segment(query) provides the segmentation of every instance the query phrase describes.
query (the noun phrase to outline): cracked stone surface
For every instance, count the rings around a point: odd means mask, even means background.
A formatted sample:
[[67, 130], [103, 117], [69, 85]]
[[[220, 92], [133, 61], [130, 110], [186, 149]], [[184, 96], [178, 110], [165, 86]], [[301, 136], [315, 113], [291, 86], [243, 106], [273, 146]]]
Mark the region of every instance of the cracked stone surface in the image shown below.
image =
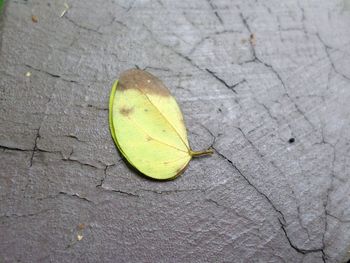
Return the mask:
[[[65, 1], [17, 0], [7, 2], [1, 24], [0, 71], [0, 262], [346, 262], [350, 255], [350, 0], [314, 0], [308, 1], [210, 0], [177, 1], [123, 0], [67, 1], [70, 9], [61, 17]], [[159, 183], [139, 176], [125, 164], [114, 145], [108, 130], [108, 99], [111, 86], [121, 71], [134, 67], [146, 69], [163, 80], [177, 99], [183, 110], [192, 148], [198, 150], [212, 146], [215, 152], [214, 156], [193, 160], [184, 175], [174, 181]], [[36, 23], [31, 20], [33, 14], [39, 19]]]

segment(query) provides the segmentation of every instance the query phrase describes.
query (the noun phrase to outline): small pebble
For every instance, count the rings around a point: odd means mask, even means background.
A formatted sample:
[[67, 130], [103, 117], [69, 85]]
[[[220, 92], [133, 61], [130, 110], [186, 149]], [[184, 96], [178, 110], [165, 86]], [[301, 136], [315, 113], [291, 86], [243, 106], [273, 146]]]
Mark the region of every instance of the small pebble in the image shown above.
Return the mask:
[[38, 17], [34, 15], [32, 15], [31, 20], [32, 18], [32, 22], [37, 23], [38, 21]]

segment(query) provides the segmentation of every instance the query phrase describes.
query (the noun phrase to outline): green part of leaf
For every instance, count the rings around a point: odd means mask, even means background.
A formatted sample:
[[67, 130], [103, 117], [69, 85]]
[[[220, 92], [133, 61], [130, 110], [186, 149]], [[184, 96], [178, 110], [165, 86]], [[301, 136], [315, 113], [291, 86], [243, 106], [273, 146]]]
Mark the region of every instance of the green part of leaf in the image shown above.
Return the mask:
[[109, 125], [111, 134], [114, 141], [117, 145], [117, 141], [114, 129], [113, 122], [113, 106], [114, 98], [116, 90], [118, 84], [118, 80], [116, 80], [113, 85], [112, 88], [110, 96], [109, 105]]

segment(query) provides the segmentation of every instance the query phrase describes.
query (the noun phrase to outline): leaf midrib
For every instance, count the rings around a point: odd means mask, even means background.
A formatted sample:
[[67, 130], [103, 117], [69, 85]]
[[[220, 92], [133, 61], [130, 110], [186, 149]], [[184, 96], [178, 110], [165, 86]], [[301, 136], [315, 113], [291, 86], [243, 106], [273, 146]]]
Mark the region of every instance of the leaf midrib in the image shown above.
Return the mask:
[[156, 105], [153, 104], [153, 103], [147, 95], [147, 94], [143, 92], [140, 88], [137, 87], [136, 89], [140, 91], [147, 99], [149, 102], [160, 114], [169, 124], [171, 127], [175, 132], [185, 146], [188, 151], [188, 153], [190, 153], [190, 149], [189, 148], [185, 142], [182, 137], [173, 125], [164, 115], [159, 109]]

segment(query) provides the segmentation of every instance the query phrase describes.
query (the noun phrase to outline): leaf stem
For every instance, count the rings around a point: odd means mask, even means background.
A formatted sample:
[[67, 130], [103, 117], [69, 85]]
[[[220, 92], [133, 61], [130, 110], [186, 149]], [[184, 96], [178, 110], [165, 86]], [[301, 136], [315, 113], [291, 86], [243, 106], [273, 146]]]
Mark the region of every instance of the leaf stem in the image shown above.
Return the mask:
[[190, 152], [189, 152], [192, 157], [197, 157], [205, 155], [213, 154], [214, 150], [213, 152], [213, 149], [206, 149], [208, 150], [198, 151], [194, 151], [190, 150]]

